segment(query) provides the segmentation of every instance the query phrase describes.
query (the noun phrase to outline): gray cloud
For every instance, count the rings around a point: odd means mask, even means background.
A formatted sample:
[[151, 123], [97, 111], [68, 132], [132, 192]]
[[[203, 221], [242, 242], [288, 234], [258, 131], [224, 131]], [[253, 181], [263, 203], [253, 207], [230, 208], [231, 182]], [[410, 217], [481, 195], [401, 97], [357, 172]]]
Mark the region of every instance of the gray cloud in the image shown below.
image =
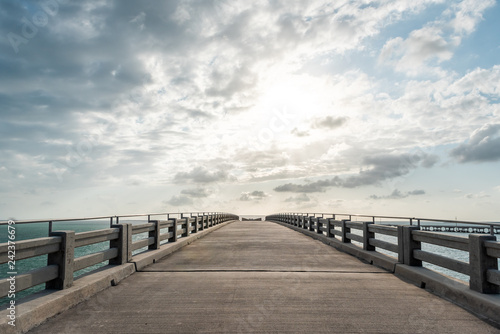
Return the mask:
[[432, 166], [438, 159], [434, 156], [420, 151], [415, 153], [395, 154], [385, 154], [363, 158], [363, 169], [358, 174], [344, 178], [336, 176], [334, 178], [316, 181], [305, 184], [288, 183], [274, 188], [274, 191], [281, 192], [312, 193], [313, 192], [324, 192], [327, 188], [334, 187], [353, 188], [377, 184], [383, 181], [392, 179], [406, 175], [419, 166], [428, 167]]
[[296, 196], [288, 197], [290, 198], [285, 199], [285, 202], [292, 202], [298, 204], [305, 202], [309, 202], [312, 200], [307, 196], [308, 195], [304, 193]]
[[218, 169], [220, 170], [210, 171], [204, 167], [198, 166], [193, 169], [189, 172], [180, 172], [176, 174], [174, 178], [174, 182], [179, 183], [187, 182], [202, 183], [208, 183], [219, 182], [227, 180], [229, 176], [225, 170]]
[[336, 117], [328, 116], [320, 119], [316, 119], [313, 123], [313, 128], [321, 128], [334, 129], [340, 127], [346, 123], [348, 118], [344, 117]]
[[193, 204], [193, 203], [192, 199], [186, 196], [181, 195], [177, 196], [178, 195], [173, 195], [170, 200], [169, 200], [165, 202], [173, 206], [180, 206], [189, 205]]
[[193, 188], [191, 189], [183, 189], [181, 192], [182, 195], [184, 195], [188, 196], [192, 198], [204, 198], [209, 196], [211, 194], [210, 193], [207, 189], [203, 188]]
[[332, 187], [336, 187], [341, 186], [342, 182], [338, 176], [334, 178], [329, 180], [326, 179], [317, 181], [302, 185], [298, 184], [290, 183], [285, 184], [274, 188], [274, 191], [281, 192], [288, 192], [305, 193], [324, 192], [327, 188]]
[[242, 193], [239, 199], [241, 201], [258, 201], [269, 196], [268, 194], [267, 194], [263, 191], [256, 191], [258, 190], [255, 191]]
[[298, 137], [304, 137], [309, 136], [309, 133], [306, 131], [302, 131], [297, 128], [295, 128], [291, 130], [291, 134], [293, 134], [297, 136]]
[[451, 151], [450, 155], [458, 160], [458, 161], [463, 163], [468, 162], [488, 162], [500, 160], [500, 124], [487, 124], [479, 129], [475, 130], [471, 135], [468, 141], [463, 143]]
[[384, 196], [372, 195], [369, 197], [372, 199], [377, 199], [375, 200], [382, 199], [398, 199], [405, 198], [409, 196], [425, 195], [425, 191], [423, 190], [415, 190], [404, 193], [397, 189], [396, 189], [389, 195]]

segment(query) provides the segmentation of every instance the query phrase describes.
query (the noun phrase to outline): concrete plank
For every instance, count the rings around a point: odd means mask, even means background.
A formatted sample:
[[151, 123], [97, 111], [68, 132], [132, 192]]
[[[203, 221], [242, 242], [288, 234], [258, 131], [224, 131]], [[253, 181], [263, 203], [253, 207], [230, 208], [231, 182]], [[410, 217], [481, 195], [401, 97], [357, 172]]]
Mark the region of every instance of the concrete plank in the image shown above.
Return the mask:
[[211, 235], [183, 248], [181, 252], [177, 252], [159, 261], [154, 265], [144, 268], [143, 271], [208, 271], [212, 270], [273, 271], [324, 271], [347, 272], [386, 272], [374, 266], [365, 266], [358, 259], [329, 247], [320, 242], [298, 233], [280, 225], [268, 222], [236, 222], [228, 226], [213, 232]]
[[142, 272], [133, 275], [115, 287], [110, 288], [87, 301], [59, 315], [29, 333], [255, 333], [500, 333], [498, 329], [492, 327], [460, 308], [398, 279], [391, 274], [360, 273], [278, 272]]

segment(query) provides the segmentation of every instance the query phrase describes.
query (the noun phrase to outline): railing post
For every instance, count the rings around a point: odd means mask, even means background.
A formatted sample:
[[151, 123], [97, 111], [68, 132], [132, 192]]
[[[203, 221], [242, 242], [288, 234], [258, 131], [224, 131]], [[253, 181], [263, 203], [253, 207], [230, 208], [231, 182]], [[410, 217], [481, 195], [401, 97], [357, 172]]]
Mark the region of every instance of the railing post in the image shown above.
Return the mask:
[[369, 242], [370, 238], [374, 238], [375, 237], [374, 233], [369, 231], [369, 225], [373, 224], [373, 222], [363, 222], [363, 249], [367, 251], [375, 251], [375, 247], [369, 244]]
[[398, 261], [406, 265], [413, 266], [422, 266], [422, 261], [414, 258], [413, 253], [414, 250], [421, 250], [421, 242], [413, 240], [412, 232], [416, 230], [420, 230], [418, 226], [398, 226]]
[[312, 216], [309, 216], [309, 231], [314, 231], [313, 218]]
[[[185, 220], [185, 232], [180, 236], [185, 237], [187, 237], [188, 236], [190, 231], [189, 230], [191, 224], [190, 219], [191, 218], [186, 217], [185, 218], [181, 218], [181, 220]], [[181, 224], [182, 225], [182, 221]], [[182, 226], [181, 227], [182, 230]]]
[[316, 219], [317, 232], [316, 230], [317, 234], [323, 234], [323, 232], [321, 228], [322, 226], [322, 222], [320, 222], [320, 219], [322, 218], [318, 217]]
[[118, 257], [109, 260], [109, 265], [119, 265], [124, 264], [131, 260], [132, 254], [131, 248], [132, 240], [132, 225], [128, 223], [121, 223], [123, 224], [112, 225], [111, 228], [119, 228], [119, 235], [118, 239], [112, 240], [110, 242], [110, 248], [118, 248]]
[[332, 236], [331, 229], [331, 223], [329, 218], [327, 218], [326, 227], [327, 225], [327, 232], [326, 236], [329, 238], [333, 237]]
[[172, 221], [172, 227], [171, 225], [168, 229], [169, 233], [172, 233], [172, 235], [168, 240], [168, 242], [176, 242], [177, 240], [177, 218], [171, 218], [168, 220]]
[[490, 269], [498, 270], [498, 265], [497, 258], [489, 256], [486, 252], [485, 241], [496, 241], [496, 237], [491, 235], [469, 234], [469, 255], [470, 277], [470, 281], [469, 283], [470, 289], [481, 293], [490, 294], [496, 294], [500, 293], [500, 286], [487, 282], [487, 271]]
[[400, 263], [404, 263], [404, 250], [405, 252], [404, 243], [404, 235], [403, 226], [397, 226], [397, 237], [398, 243], [397, 241], [398, 249], [398, 262]]
[[343, 243], [349, 243], [352, 241], [347, 237], [347, 233], [350, 233], [351, 231], [350, 227], [347, 227], [346, 222], [350, 221], [350, 219], [348, 220], [342, 220], [341, 223], [342, 233], [342, 237], [341, 239]]
[[149, 231], [148, 236], [149, 237], [153, 237], [154, 239], [154, 243], [148, 246], [148, 249], [152, 250], [159, 249], [160, 247], [160, 240], [161, 228], [160, 223], [157, 219], [156, 221], [150, 221], [150, 223], [154, 224], [155, 228], [153, 231]]
[[199, 224], [198, 218], [200, 217], [196, 216], [194, 217], [193, 217], [195, 221], [194, 222], [195, 226], [194, 224], [194, 229], [193, 233], [197, 233], [199, 229], [198, 223]]
[[57, 278], [46, 283], [46, 289], [65, 289], [71, 287], [73, 283], [74, 259], [75, 235], [75, 231], [58, 231], [50, 233], [50, 236], [57, 236], [62, 238], [60, 247], [58, 252], [48, 254], [47, 265], [59, 265], [59, 274]]
[[203, 215], [201, 217], [201, 225], [200, 230], [204, 230], [205, 226], [205, 223], [206, 217], [207, 216]]

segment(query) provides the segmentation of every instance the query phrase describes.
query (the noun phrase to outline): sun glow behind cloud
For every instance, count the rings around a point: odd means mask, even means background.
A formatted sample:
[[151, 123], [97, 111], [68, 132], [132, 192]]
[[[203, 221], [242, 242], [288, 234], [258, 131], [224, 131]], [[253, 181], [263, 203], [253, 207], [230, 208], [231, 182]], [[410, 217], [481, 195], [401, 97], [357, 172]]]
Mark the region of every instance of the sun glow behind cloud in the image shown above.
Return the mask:
[[[495, 17], [499, 6], [493, 0], [332, 2], [318, 0], [305, 2], [232, 1], [224, 2], [173, 1], [152, 3], [103, 1], [90, 4], [71, 2], [60, 5], [58, 12], [30, 38], [22, 36], [22, 18], [40, 10], [35, 2], [21, 1], [11, 6], [1, 3], [2, 36], [14, 33], [27, 40], [14, 47], [8, 37], [0, 41], [2, 49], [0, 91], [2, 121], [0, 213], [6, 217], [29, 218], [39, 216], [108, 214], [151, 211], [206, 210], [265, 213], [276, 211], [346, 211], [498, 220], [499, 178], [494, 172], [499, 166], [498, 142], [500, 118], [500, 64], [491, 62], [500, 51]], [[487, 44], [469, 47], [479, 30]]]

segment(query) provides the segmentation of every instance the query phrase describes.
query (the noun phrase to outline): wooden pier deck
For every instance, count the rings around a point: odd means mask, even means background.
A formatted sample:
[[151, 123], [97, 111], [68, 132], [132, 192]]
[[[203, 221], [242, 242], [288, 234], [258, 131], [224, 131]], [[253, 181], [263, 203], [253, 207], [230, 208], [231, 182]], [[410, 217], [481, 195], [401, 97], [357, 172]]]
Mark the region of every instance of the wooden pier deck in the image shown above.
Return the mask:
[[499, 329], [493, 327], [461, 308], [399, 279], [386, 271], [363, 262], [309, 237], [272, 222], [242, 222], [236, 221], [217, 230], [123, 280], [116, 286], [106, 289], [82, 303], [50, 319], [28, 333], [283, 333], [500, 333]]

